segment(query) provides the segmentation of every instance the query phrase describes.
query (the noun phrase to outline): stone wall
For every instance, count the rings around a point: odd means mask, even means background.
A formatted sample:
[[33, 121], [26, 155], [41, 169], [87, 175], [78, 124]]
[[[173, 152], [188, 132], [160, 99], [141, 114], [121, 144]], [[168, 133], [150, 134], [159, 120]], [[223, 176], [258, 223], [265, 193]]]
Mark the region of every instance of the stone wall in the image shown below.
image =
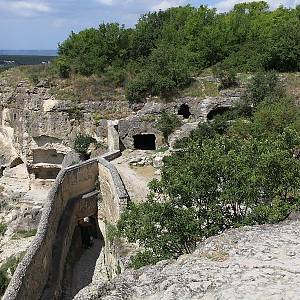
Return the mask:
[[[74, 213], [70, 217], [70, 222], [64, 226], [64, 238], [62, 238], [59, 251], [61, 252], [59, 262], [53, 260], [54, 255], [53, 246], [56, 240], [56, 236], [62, 216], [68, 211], [67, 206], [72, 206], [72, 202], [86, 194], [95, 191], [100, 187], [102, 202], [101, 212], [104, 225], [107, 221], [115, 222], [123, 208], [127, 206], [128, 194], [116, 169], [103, 158], [96, 158], [65, 169], [60, 172], [51, 191], [48, 196], [47, 202], [44, 207], [37, 234], [26, 254], [16, 270], [3, 298], [7, 300], [15, 299], [32, 300], [40, 298], [48, 281], [53, 263], [57, 263], [59, 269], [57, 273], [63, 273], [64, 262], [69, 249], [71, 239], [73, 234], [72, 230], [74, 222]], [[54, 288], [55, 294], [59, 293], [61, 277], [56, 282]], [[113, 157], [113, 154], [107, 154], [108, 158]], [[112, 253], [107, 249], [104, 250], [108, 253]], [[88, 207], [86, 204], [79, 207]], [[109, 261], [114, 261], [110, 256]], [[110, 271], [112, 275], [115, 272]], [[101, 228], [105, 232], [105, 228]]]

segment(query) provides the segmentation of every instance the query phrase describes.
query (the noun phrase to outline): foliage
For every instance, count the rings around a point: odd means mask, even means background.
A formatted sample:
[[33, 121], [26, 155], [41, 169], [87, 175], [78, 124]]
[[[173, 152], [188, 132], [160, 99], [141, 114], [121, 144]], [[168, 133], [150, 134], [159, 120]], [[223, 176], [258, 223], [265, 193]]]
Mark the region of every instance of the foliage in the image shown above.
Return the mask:
[[153, 50], [149, 57], [148, 62], [136, 77], [127, 87], [126, 90], [127, 99], [131, 102], [141, 102], [145, 96], [149, 95], [156, 96], [160, 96], [164, 98], [168, 98], [181, 89], [187, 86], [191, 81], [191, 69], [189, 66], [189, 53], [183, 48], [179, 49], [178, 47], [164, 44]]
[[55, 61], [55, 65], [57, 69], [58, 74], [60, 78], [64, 78], [65, 79], [70, 77], [70, 75], [71, 69], [69, 64], [66, 59], [60, 58]]
[[267, 98], [272, 99], [276, 99], [279, 97], [284, 95], [284, 91], [282, 86], [276, 73], [274, 72], [266, 72], [260, 71], [255, 74], [248, 85], [247, 89], [243, 97], [245, 102], [246, 102], [247, 106], [251, 106], [255, 108], [257, 105]]
[[174, 114], [167, 113], [166, 111], [163, 111], [161, 114], [160, 118], [157, 121], [156, 127], [162, 132], [165, 140], [166, 142], [170, 134], [174, 132], [175, 130], [176, 129], [181, 126], [181, 122], [178, 116]]
[[16, 231], [12, 237], [12, 239], [17, 240], [15, 239], [26, 238], [31, 237], [36, 235], [37, 231], [36, 229], [31, 229], [33, 230], [20, 230]]
[[206, 68], [217, 64], [223, 68], [217, 72], [225, 89], [235, 83], [235, 77], [233, 72], [240, 71], [244, 72], [260, 70], [294, 71], [299, 70], [300, 52], [300, 29], [299, 6], [294, 9], [279, 7], [271, 12], [266, 1], [253, 2], [237, 4], [231, 11], [225, 14], [205, 6], [195, 7], [190, 6], [173, 8], [162, 11], [149, 13], [142, 16], [134, 28], [127, 29], [115, 23], [102, 24], [97, 28], [90, 28], [77, 33], [72, 32], [68, 39], [59, 45], [58, 71], [62, 77], [70, 73], [79, 73], [86, 76], [95, 75], [107, 77], [102, 84], [107, 84], [113, 82], [120, 86], [126, 86], [126, 94], [129, 101], [134, 102], [144, 101], [149, 96], [170, 97], [190, 84], [193, 77]]
[[219, 65], [214, 66], [213, 71], [214, 75], [220, 82], [220, 89], [227, 89], [233, 87], [237, 85], [237, 81], [236, 72], [232, 69], [225, 68], [222, 66], [218, 64]]
[[0, 237], [2, 235], [3, 236], [7, 229], [7, 225], [4, 223], [0, 223]]
[[8, 274], [13, 274], [15, 271], [19, 263], [23, 257], [25, 253], [21, 253], [20, 255], [16, 256], [12, 256], [6, 259], [6, 260], [2, 265], [0, 268], [0, 295], [3, 295], [10, 281], [10, 275]]
[[91, 144], [96, 142], [96, 140], [90, 136], [86, 135], [84, 135], [80, 134], [79, 136], [78, 134], [74, 142], [74, 150], [81, 154], [87, 154], [88, 149]]
[[[202, 124], [192, 133], [191, 137], [180, 141], [177, 146], [181, 148], [170, 156], [165, 157], [161, 180], [153, 180], [149, 185], [150, 193], [145, 203], [133, 204], [123, 213], [118, 224], [119, 235], [126, 237], [130, 242], [138, 242], [143, 250], [132, 258], [132, 265], [137, 268], [145, 265], [193, 251], [197, 242], [205, 238], [219, 233], [229, 228], [252, 224], [274, 223], [284, 220], [291, 212], [300, 209], [300, 161], [294, 157], [294, 151], [300, 146], [300, 110], [295, 101], [287, 96], [273, 74], [257, 74], [245, 92], [251, 100], [252, 110], [245, 115], [245, 103], [226, 113], [216, 117], [208, 123]], [[263, 78], [259, 82], [256, 78]]]

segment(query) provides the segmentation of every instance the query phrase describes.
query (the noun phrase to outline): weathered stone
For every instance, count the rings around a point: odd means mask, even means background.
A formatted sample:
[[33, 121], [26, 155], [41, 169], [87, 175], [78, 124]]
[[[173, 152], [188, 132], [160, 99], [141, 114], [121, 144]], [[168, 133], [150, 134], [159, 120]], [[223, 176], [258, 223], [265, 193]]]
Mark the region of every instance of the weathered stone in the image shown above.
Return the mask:
[[139, 270], [128, 270], [110, 283], [94, 284], [87, 287], [80, 292], [75, 299], [81, 300], [103, 299], [107, 300], [128, 299], [222, 299], [297, 299], [299, 295], [300, 273], [300, 243], [299, 239], [300, 229], [300, 222], [291, 222], [271, 225], [256, 226], [230, 230], [218, 236], [210, 238], [200, 244], [193, 254], [181, 256], [177, 261], [163, 261], [154, 266], [146, 267]]

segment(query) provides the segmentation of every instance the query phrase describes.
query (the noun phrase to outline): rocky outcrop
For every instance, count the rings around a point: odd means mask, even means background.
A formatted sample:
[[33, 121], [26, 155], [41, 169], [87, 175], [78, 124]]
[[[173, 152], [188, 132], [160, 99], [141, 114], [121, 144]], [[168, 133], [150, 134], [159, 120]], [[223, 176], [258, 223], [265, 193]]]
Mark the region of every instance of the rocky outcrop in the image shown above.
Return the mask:
[[240, 299], [298, 299], [300, 282], [300, 221], [290, 221], [282, 224], [257, 226], [230, 230], [218, 236], [210, 238], [200, 244], [193, 254], [181, 256], [177, 261], [163, 261], [154, 266], [143, 268], [139, 270], [128, 270], [110, 283], [91, 285], [83, 290], [75, 299], [103, 299], [107, 300], [128, 299], [217, 299], [227, 300]]

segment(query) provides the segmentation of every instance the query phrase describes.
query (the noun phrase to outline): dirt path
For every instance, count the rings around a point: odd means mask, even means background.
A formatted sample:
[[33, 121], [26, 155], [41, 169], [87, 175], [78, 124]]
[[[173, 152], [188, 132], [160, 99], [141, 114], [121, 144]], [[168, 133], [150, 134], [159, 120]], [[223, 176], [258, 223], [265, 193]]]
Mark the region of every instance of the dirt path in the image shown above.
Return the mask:
[[145, 201], [148, 194], [149, 193], [148, 184], [153, 178], [159, 178], [155, 174], [155, 169], [151, 166], [131, 167], [128, 162], [132, 159], [142, 155], [145, 153], [138, 151], [132, 152], [126, 152], [120, 157], [113, 161], [112, 162], [117, 168], [124, 183], [131, 199], [134, 202], [141, 202]]

